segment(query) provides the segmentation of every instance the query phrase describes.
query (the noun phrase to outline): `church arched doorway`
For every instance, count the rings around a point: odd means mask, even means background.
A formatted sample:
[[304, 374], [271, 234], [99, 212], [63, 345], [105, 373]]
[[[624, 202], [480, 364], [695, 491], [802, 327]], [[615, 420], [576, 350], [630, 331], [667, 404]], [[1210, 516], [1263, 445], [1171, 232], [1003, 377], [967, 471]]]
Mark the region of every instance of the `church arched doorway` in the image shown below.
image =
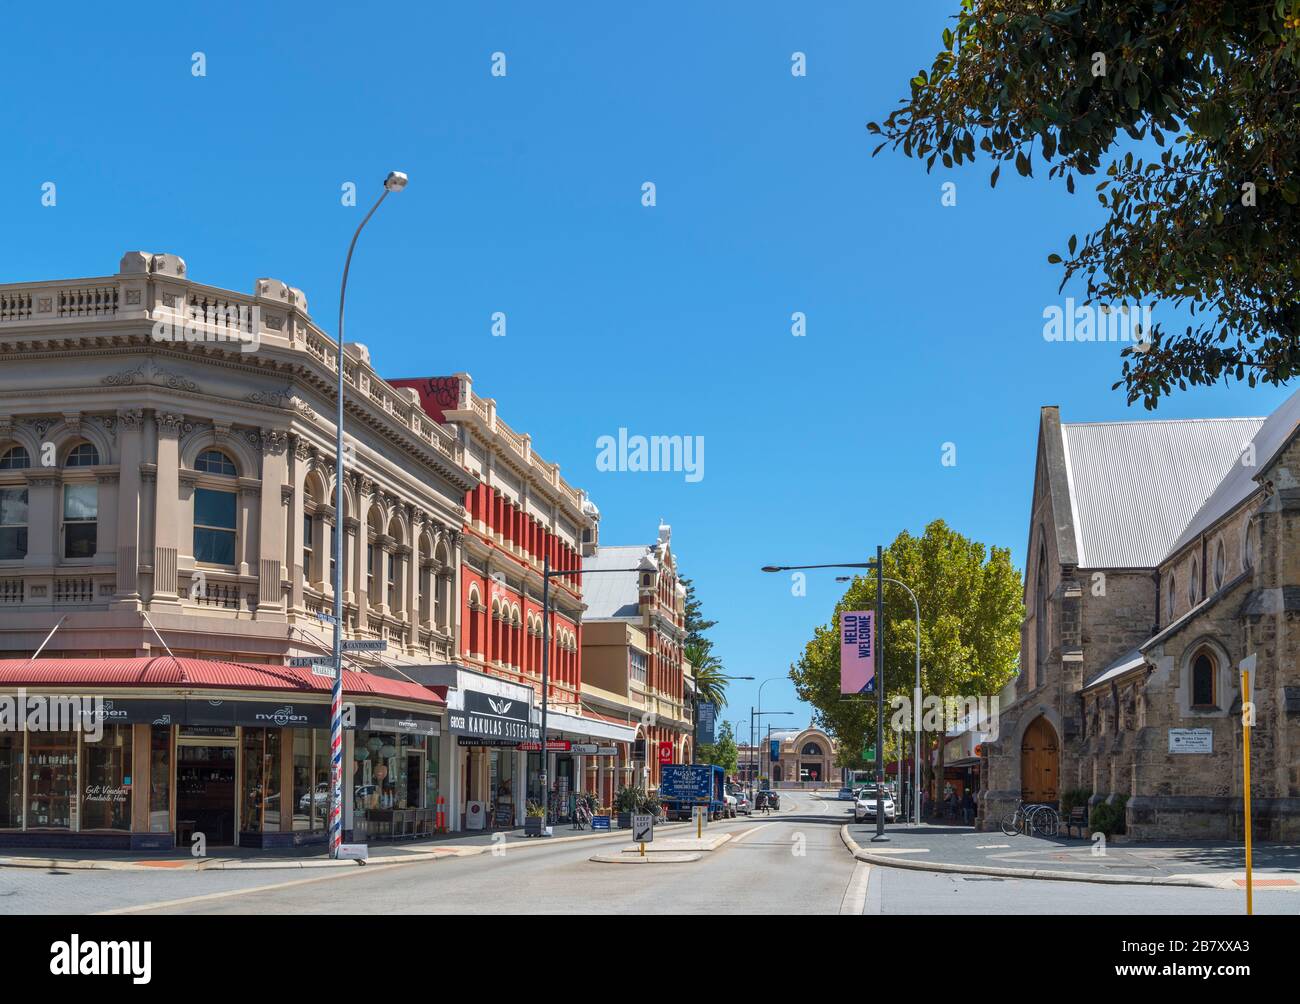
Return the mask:
[[1025, 731], [1021, 746], [1021, 800], [1028, 803], [1054, 803], [1058, 801], [1059, 760], [1060, 756], [1059, 743], [1056, 731], [1045, 716], [1040, 716], [1031, 722]]

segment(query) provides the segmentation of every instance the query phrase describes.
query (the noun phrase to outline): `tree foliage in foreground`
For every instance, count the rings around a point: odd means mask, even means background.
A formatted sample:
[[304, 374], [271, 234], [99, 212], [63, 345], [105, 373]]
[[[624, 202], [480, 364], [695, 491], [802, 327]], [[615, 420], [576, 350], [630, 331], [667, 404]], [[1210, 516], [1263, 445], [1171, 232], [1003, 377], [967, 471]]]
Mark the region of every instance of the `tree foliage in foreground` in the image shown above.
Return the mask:
[[[1148, 343], [1125, 348], [1120, 381], [1131, 404], [1140, 398], [1149, 410], [1176, 388], [1231, 379], [1282, 385], [1300, 371], [1300, 115], [1300, 2], [1296, 0], [1082, 0], [963, 0], [930, 68], [912, 78], [910, 96], [882, 122], [867, 124], [884, 142], [927, 164], [954, 167], [985, 155], [995, 163], [989, 181], [995, 186], [1004, 161], [1028, 177], [1039, 164], [1074, 193], [1077, 178], [1104, 172], [1096, 193], [1108, 215], [1101, 227], [1048, 259], [1063, 266], [1062, 288], [1076, 275], [1084, 280], [1089, 302], [1134, 306], [1155, 301], [1188, 307], [1193, 321], [1181, 332], [1154, 323]], [[1118, 152], [1129, 139], [1162, 147], [1153, 158]]]

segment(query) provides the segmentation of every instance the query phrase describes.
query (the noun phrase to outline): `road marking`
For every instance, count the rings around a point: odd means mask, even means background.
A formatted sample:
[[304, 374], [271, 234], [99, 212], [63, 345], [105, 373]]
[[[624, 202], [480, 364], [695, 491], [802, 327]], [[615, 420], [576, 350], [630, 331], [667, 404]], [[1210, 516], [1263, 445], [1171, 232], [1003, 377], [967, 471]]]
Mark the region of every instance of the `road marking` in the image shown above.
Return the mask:
[[852, 915], [859, 916], [863, 914], [865, 910], [871, 867], [864, 862], [857, 861], [840, 906], [839, 915]]
[[1012, 845], [1004, 844], [994, 844], [992, 845], [976, 845], [976, 849], [1003, 849], [1008, 848]]
[[775, 825], [775, 821], [759, 825], [742, 833], [731, 840], [730, 843], [735, 844], [742, 841], [754, 833], [771, 825]]
[[420, 862], [398, 862], [393, 864], [360, 866], [355, 869], [344, 870], [337, 873], [258, 886], [242, 889], [219, 892], [101, 911], [96, 915], [117, 915], [134, 913], [223, 899], [315, 883], [365, 875], [372, 875], [376, 872], [402, 867], [410, 867]]

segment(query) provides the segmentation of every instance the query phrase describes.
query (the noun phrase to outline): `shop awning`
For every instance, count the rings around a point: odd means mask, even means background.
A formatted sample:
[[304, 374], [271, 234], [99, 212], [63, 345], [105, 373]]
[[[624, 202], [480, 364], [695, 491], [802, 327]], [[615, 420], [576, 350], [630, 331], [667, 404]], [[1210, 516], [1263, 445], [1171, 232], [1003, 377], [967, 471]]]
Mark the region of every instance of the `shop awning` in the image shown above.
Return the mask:
[[[303, 669], [285, 666], [244, 664], [187, 658], [156, 657], [146, 658], [0, 660], [0, 687], [53, 688], [150, 688], [176, 691], [207, 690], [246, 690], [298, 696], [328, 697], [332, 681]], [[343, 673], [343, 694], [361, 704], [369, 695], [438, 707], [446, 703], [436, 693], [418, 684], [345, 669]]]
[[[551, 733], [558, 733], [562, 738], [576, 739], [589, 738], [625, 742], [635, 741], [636, 733], [635, 727], [618, 725], [613, 723], [584, 716], [548, 710], [547, 719], [547, 730]], [[533, 722], [540, 724], [540, 709], [534, 709]]]

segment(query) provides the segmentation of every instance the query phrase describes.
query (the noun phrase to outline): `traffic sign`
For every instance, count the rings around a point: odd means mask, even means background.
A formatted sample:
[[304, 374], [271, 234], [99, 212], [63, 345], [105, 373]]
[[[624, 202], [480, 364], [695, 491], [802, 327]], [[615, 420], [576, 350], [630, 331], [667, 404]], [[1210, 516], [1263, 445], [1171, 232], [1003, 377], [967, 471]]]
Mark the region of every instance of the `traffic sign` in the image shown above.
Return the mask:
[[639, 843], [653, 842], [653, 816], [649, 814], [632, 814], [632, 821], [633, 841]]
[[356, 640], [346, 640], [342, 642], [342, 650], [352, 652], [375, 652], [386, 651], [387, 643], [385, 639], [358, 639]]

